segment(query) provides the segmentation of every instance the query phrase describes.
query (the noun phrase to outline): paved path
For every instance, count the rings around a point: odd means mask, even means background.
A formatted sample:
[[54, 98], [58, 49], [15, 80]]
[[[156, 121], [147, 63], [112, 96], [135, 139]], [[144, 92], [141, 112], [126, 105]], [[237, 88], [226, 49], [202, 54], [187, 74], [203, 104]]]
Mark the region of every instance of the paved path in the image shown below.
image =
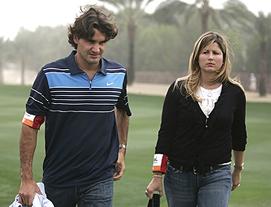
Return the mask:
[[[139, 83], [135, 83], [130, 86], [128, 86], [128, 93], [135, 94], [153, 95], [164, 96], [166, 93], [168, 89], [169, 85], [161, 84], [153, 84]], [[271, 95], [269, 94], [265, 97], [259, 97], [258, 93], [254, 92], [246, 92], [247, 101], [252, 102], [267, 102], [271, 103]]]

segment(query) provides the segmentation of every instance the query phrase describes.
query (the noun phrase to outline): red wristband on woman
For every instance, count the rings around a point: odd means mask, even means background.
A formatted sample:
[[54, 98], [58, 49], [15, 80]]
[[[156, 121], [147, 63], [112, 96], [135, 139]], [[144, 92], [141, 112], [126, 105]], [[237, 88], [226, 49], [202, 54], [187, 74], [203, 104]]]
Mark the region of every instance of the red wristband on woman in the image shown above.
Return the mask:
[[154, 156], [152, 170], [154, 172], [160, 172], [164, 174], [166, 172], [168, 159], [167, 155], [161, 154], [155, 154]]

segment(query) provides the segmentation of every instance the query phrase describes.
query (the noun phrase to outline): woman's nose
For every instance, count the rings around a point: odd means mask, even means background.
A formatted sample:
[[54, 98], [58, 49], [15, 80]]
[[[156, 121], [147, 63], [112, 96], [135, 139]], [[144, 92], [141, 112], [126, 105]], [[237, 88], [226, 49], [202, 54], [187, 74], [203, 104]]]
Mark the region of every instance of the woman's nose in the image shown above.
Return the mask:
[[208, 58], [209, 59], [213, 59], [214, 55], [213, 57], [213, 53], [209, 53]]

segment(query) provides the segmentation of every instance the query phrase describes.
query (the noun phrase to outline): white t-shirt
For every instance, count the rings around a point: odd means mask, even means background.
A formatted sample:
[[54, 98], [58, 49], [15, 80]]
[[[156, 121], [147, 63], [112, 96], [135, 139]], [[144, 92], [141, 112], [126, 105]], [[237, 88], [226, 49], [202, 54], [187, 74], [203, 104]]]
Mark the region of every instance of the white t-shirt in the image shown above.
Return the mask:
[[[46, 193], [45, 195], [45, 191], [44, 184], [41, 182], [37, 183], [37, 184], [42, 194], [40, 194], [36, 193], [34, 198], [32, 207], [54, 207], [53, 203], [48, 199], [47, 198]], [[16, 195], [15, 199], [11, 205], [8, 207], [23, 207], [23, 205], [18, 201], [20, 200], [19, 195]]]
[[206, 116], [208, 118], [210, 114], [214, 108], [217, 101], [221, 93], [222, 87], [222, 85], [221, 84], [218, 88], [212, 89], [206, 89], [200, 86], [198, 89], [196, 93], [196, 95], [200, 97], [201, 101], [198, 102], [199, 105], [201, 109]]

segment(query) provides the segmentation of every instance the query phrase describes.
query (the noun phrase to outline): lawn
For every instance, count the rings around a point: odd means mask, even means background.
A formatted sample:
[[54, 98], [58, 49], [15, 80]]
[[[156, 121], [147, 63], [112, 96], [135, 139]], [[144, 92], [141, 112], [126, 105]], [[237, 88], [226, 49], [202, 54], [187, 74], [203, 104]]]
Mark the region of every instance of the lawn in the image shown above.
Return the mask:
[[[157, 132], [160, 122], [160, 117], [163, 100], [163, 97], [155, 96], [130, 95], [130, 104], [133, 113], [130, 122], [128, 149], [126, 159], [126, 172], [123, 179], [115, 183], [114, 207], [143, 207], [147, 205], [147, 200], [144, 194], [145, 189], [151, 177], [151, 166]], [[266, 207], [271, 206], [271, 180], [268, 178], [271, 172], [271, 166], [269, 162], [271, 155], [271, 141], [270, 137], [271, 115], [271, 103], [247, 103], [247, 125], [249, 138], [246, 153], [246, 158], [245, 169], [243, 173], [241, 188], [233, 192], [230, 207]], [[18, 143], [22, 118], [25, 104], [29, 91], [29, 87], [15, 86], [0, 86], [0, 191], [0, 207], [5, 207], [10, 204], [18, 190], [19, 184], [19, 170]], [[34, 161], [34, 174], [37, 181], [41, 179], [41, 174], [42, 162], [44, 154], [44, 142], [43, 138], [44, 132], [44, 127], [39, 132], [39, 138]], [[166, 207], [165, 197], [163, 197], [161, 206]]]

